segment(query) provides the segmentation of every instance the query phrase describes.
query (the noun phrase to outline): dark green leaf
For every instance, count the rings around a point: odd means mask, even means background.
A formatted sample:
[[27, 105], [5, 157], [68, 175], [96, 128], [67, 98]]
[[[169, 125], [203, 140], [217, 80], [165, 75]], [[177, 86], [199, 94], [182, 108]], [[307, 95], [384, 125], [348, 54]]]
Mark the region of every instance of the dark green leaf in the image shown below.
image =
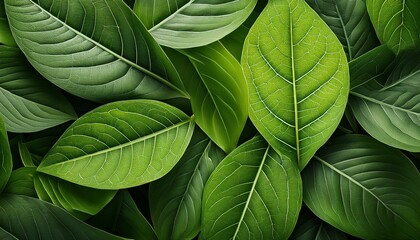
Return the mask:
[[226, 157], [216, 168], [209, 178], [204, 190], [203, 203], [202, 229], [201, 238], [207, 239], [287, 239], [295, 226], [301, 206], [302, 189], [300, 176], [298, 168], [294, 161], [278, 154], [268, 145], [262, 137], [258, 136], [243, 144]]
[[7, 133], [2, 119], [0, 115], [0, 193], [2, 192], [6, 185], [9, 180], [12, 170], [13, 166], [13, 162], [7, 134]]
[[14, 39], [10, 30], [9, 25], [7, 19], [6, 13], [5, 11], [4, 0], [0, 0], [0, 43], [3, 44], [11, 46], [16, 46], [16, 43]]
[[315, 158], [302, 173], [304, 188], [304, 200], [308, 207], [320, 218], [337, 228], [352, 235], [365, 239], [420, 239], [420, 210], [418, 206], [420, 199], [420, 173], [412, 163], [401, 152], [380, 143], [370, 137], [361, 135], [346, 135], [328, 142], [317, 154]]
[[38, 171], [52, 175], [77, 184], [98, 189], [121, 189], [140, 185], [157, 179], [168, 173], [179, 160], [187, 147], [193, 132], [194, 126], [193, 118], [189, 117], [179, 110], [164, 103], [152, 100], [130, 100], [126, 101], [114, 102], [100, 107], [84, 115], [69, 127], [45, 157], [39, 166]]
[[23, 195], [32, 197], [37, 198], [37, 194], [35, 190], [34, 183], [34, 179], [33, 179], [36, 168], [34, 167], [25, 167], [14, 170], [13, 172], [12, 172], [9, 180], [4, 190], [4, 193], [19, 195]]

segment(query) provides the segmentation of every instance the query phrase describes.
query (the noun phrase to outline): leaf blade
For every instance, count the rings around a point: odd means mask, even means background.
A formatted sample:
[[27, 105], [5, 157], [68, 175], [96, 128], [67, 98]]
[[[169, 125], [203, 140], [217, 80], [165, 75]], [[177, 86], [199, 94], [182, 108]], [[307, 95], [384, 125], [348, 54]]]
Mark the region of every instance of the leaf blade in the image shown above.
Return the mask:
[[8, 138], [7, 133], [2, 119], [0, 116], [0, 193], [3, 191], [7, 184], [9, 180], [10, 176], [12, 172], [13, 164], [12, 156], [11, 152]]

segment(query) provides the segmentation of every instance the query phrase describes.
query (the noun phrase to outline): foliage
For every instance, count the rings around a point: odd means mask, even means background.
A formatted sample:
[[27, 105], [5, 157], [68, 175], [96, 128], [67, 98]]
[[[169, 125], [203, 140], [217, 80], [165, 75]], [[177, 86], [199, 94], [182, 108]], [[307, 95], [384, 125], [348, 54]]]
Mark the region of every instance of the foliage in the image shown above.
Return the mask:
[[419, 0], [160, 0], [0, 0], [0, 239], [7, 239], [290, 239], [420, 239], [420, 154], [420, 35]]

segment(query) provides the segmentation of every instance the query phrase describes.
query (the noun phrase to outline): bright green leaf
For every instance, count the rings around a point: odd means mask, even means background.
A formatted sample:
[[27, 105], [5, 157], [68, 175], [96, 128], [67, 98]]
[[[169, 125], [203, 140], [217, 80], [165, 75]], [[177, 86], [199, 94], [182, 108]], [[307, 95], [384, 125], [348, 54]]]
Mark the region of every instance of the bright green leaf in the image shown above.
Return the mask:
[[52, 240], [60, 239], [67, 240], [83, 240], [98, 239], [105, 240], [109, 239], [117, 240], [122, 238], [112, 235], [90, 226], [85, 223], [78, 220], [63, 210], [55, 206], [40, 200], [24, 196], [3, 194], [0, 198], [0, 236], [3, 229], [18, 239], [23, 240], [37, 240], [35, 239]]
[[204, 239], [287, 239], [295, 226], [301, 206], [302, 190], [300, 174], [295, 162], [287, 157], [278, 155], [265, 141], [262, 137], [256, 137], [242, 145], [229, 154], [216, 168], [209, 178], [204, 190], [203, 203], [202, 230], [201, 237]]
[[342, 44], [346, 53], [348, 61], [349, 61], [359, 56], [373, 48], [379, 45], [379, 43], [367, 12], [365, 0], [305, 0], [319, 15], [329, 26], [336, 35]]
[[10, 30], [9, 25], [7, 19], [6, 13], [5, 11], [4, 0], [0, 0], [0, 43], [3, 44], [10, 46], [16, 46], [16, 43], [14, 39]]
[[216, 147], [202, 131], [196, 128], [190, 144], [181, 160], [169, 173], [162, 178], [151, 183], [149, 187], [149, 199], [151, 216], [159, 239], [191, 239], [195, 237], [200, 230], [201, 224], [201, 206], [204, 187], [209, 176], [217, 165], [225, 156], [222, 150]]
[[420, 199], [420, 173], [407, 157], [397, 150], [380, 143], [370, 137], [361, 135], [346, 135], [339, 138], [333, 139], [324, 146], [317, 154], [315, 158], [302, 173], [304, 188], [304, 200], [308, 207], [320, 218], [337, 228], [354, 236], [365, 239], [420, 239], [420, 210], [418, 206]]
[[26, 60], [24, 56], [18, 48], [4, 46], [0, 46], [0, 112], [5, 122], [7, 130], [13, 132], [33, 132], [52, 127], [76, 118], [73, 108], [58, 89], [46, 80], [34, 70]]
[[366, 0], [367, 9], [377, 35], [381, 42], [388, 45], [395, 53], [399, 53], [401, 51], [415, 48], [420, 46], [420, 0]]
[[259, 131], [274, 149], [297, 162], [301, 170], [312, 157], [316, 150], [326, 142], [338, 125], [345, 109], [349, 88], [349, 77], [347, 61], [342, 45], [334, 34], [316, 13], [302, 0], [286, 0], [282, 1], [270, 1], [251, 29], [245, 43], [242, 59], [242, 63], [248, 83], [250, 94], [250, 117]]
[[121, 189], [140, 185], [157, 179], [168, 173], [179, 160], [187, 147], [193, 132], [194, 126], [193, 118], [189, 117], [179, 110], [164, 103], [152, 100], [130, 100], [126, 101], [114, 102], [100, 107], [86, 114], [77, 120], [69, 127], [45, 157], [39, 166], [38, 171], [84, 186], [101, 189]]
[[33, 177], [36, 170], [36, 168], [34, 167], [23, 167], [18, 169], [17, 169], [12, 172], [9, 180], [4, 190], [4, 193], [11, 194], [19, 195], [23, 195], [37, 198], [37, 194], [35, 190]]
[[2, 192], [6, 185], [10, 177], [12, 170], [13, 166], [13, 162], [7, 134], [2, 118], [0, 116], [0, 193]]
[[96, 1], [78, 0], [63, 0], [59, 2], [47, 0], [5, 0], [7, 13], [12, 30], [16, 38], [17, 43], [33, 66], [46, 78], [58, 86], [75, 95], [88, 99], [101, 102], [138, 97], [146, 98], [165, 99], [185, 95], [182, 84], [176, 71], [172, 64], [161, 49], [128, 6], [122, 0], [115, 1], [101, 0]]
[[206, 45], [216, 41], [227, 35], [239, 27], [247, 18], [255, 7], [257, 0], [160, 0], [136, 0], [134, 10], [139, 17], [159, 44], [173, 48], [192, 48]]

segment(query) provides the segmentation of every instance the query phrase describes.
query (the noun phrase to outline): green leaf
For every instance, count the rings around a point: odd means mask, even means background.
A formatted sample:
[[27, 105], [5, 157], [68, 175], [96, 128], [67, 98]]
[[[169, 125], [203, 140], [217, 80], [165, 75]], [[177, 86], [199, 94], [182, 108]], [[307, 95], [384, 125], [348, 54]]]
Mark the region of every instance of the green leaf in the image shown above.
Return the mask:
[[191, 98], [192, 109], [195, 116], [195, 121], [212, 140], [227, 153], [232, 151], [237, 145], [241, 133], [248, 117], [248, 96], [246, 83], [241, 66], [219, 41], [208, 46], [181, 51], [190, 58], [191, 64], [181, 56], [176, 57], [177, 64], [184, 69], [182, 74], [184, 83]]
[[18, 238], [17, 238], [2, 228], [0, 226], [0, 239], [14, 240], [14, 239], [18, 240]]
[[365, 0], [305, 0], [319, 15], [329, 26], [336, 35], [342, 44], [346, 53], [348, 61], [354, 59], [373, 48], [379, 45], [379, 41], [376, 36], [375, 32], [367, 12]]
[[397, 150], [380, 143], [370, 137], [361, 135], [346, 135], [329, 141], [317, 154], [315, 158], [302, 173], [304, 188], [304, 200], [308, 207], [320, 218], [337, 228], [354, 236], [365, 239], [420, 239], [420, 210], [418, 206], [420, 199], [420, 173], [407, 157]]
[[164, 0], [136, 0], [134, 10], [139, 17], [159, 44], [173, 48], [192, 48], [207, 45], [220, 39], [232, 32], [242, 24], [252, 12], [258, 0], [177, 0], [172, 1]]
[[378, 0], [366, 0], [367, 10], [378, 37], [381, 42], [388, 45], [395, 53], [399, 53], [401, 51], [415, 48], [420, 46], [420, 19], [419, 21], [420, 10], [419, 6], [420, 2], [417, 0], [394, 0], [390, 1]]
[[204, 187], [209, 176], [217, 165], [225, 156], [222, 150], [216, 147], [204, 133], [196, 128], [189, 146], [178, 164], [166, 175], [162, 178], [151, 183], [149, 187], [149, 198], [151, 217], [159, 239], [192, 239], [199, 233], [201, 225], [201, 206]]
[[22, 240], [27, 239], [36, 240], [34, 239], [52, 240], [59, 239], [68, 240], [72, 239], [77, 240], [102, 239], [104, 240], [109, 239], [124, 239], [107, 233], [92, 227], [78, 220], [63, 210], [55, 206], [40, 200], [24, 196], [3, 194], [0, 198], [0, 227], [11, 235]]
[[298, 219], [297, 224], [292, 234], [288, 240], [346, 240], [347, 238], [345, 234], [339, 230], [326, 223], [322, 221], [318, 218], [306, 208], [302, 208]]
[[11, 151], [7, 134], [2, 118], [0, 116], [0, 193], [2, 192], [6, 185], [9, 180], [12, 171], [13, 165], [13, 163]]
[[201, 235], [202, 239], [287, 239], [295, 226], [301, 206], [302, 188], [299, 170], [295, 162], [287, 157], [279, 155], [269, 146], [262, 137], [256, 137], [237, 148], [218, 165], [208, 180], [204, 190], [203, 202], [202, 231]]
[[114, 1], [100, 0], [96, 1], [78, 0], [62, 0], [57, 5], [55, 1], [45, 0], [6, 0], [6, 9], [10, 24], [17, 43], [33, 66], [46, 78], [58, 86], [75, 95], [91, 100], [104, 102], [118, 99], [137, 98], [148, 98], [165, 99], [185, 95], [182, 84], [176, 71], [172, 64], [161, 49], [128, 6], [122, 1]]
[[341, 44], [334, 34], [316, 13], [302, 0], [285, 0], [283, 1], [270, 1], [251, 29], [245, 43], [242, 59], [242, 63], [248, 83], [250, 94], [250, 117], [255, 126], [272, 147], [282, 154], [297, 162], [301, 170], [313, 156], [316, 150], [326, 142], [338, 125], [345, 109], [349, 88], [349, 77], [347, 61]]
[[34, 173], [36, 172], [36, 168], [34, 167], [24, 167], [17, 169], [12, 172], [9, 180], [4, 190], [4, 193], [19, 195], [23, 195], [31, 197], [37, 198], [37, 194], [35, 190], [33, 176], [34, 178]]
[[86, 114], [77, 120], [69, 127], [45, 157], [39, 166], [38, 171], [84, 186], [101, 189], [121, 189], [140, 185], [157, 179], [168, 173], [179, 160], [187, 147], [193, 131], [194, 125], [193, 118], [189, 117], [179, 110], [164, 103], [152, 100], [130, 100], [126, 101], [114, 102], [100, 107]]
[[420, 56], [420, 52], [416, 52], [410, 54], [402, 55], [399, 59], [393, 71], [387, 80], [387, 85], [383, 86], [373, 82], [368, 85], [363, 85], [351, 91], [350, 105], [356, 118], [360, 124], [371, 136], [384, 143], [391, 146], [413, 152], [420, 152], [420, 112], [420, 64], [418, 60]]
[[102, 190], [90, 188], [71, 183], [55, 177], [40, 173], [35, 174], [35, 187], [40, 199], [50, 202], [65, 209], [74, 215], [83, 220], [99, 212], [112, 200], [116, 193], [116, 190]]
[[46, 80], [34, 70], [26, 60], [24, 56], [18, 48], [4, 46], [0, 46], [0, 113], [3, 117], [8, 131], [15, 132], [25, 132], [25, 133], [38, 131], [58, 125], [65, 122], [76, 118], [73, 108], [58, 89]]
[[0, 0], [0, 43], [3, 44], [11, 46], [16, 46], [16, 43], [14, 39], [10, 30], [9, 25], [7, 19], [6, 13], [5, 11], [4, 0]]
[[127, 190], [120, 190], [111, 202], [99, 213], [88, 220], [88, 223], [103, 230], [107, 230], [113, 233], [117, 233], [121, 236], [139, 240], [156, 240], [158, 239], [153, 229], [146, 219], [138, 209], [134, 201]]

